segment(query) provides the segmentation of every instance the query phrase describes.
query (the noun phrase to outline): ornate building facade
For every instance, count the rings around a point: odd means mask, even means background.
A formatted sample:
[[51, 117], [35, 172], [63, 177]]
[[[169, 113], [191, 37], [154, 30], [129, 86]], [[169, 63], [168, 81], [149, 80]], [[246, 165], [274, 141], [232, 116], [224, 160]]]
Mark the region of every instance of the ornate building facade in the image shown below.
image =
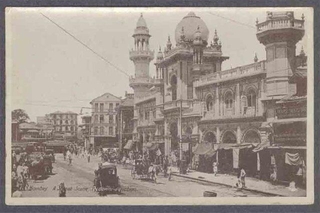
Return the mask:
[[165, 155], [169, 156], [173, 164], [179, 159], [185, 157], [190, 164], [197, 162], [195, 166], [198, 170], [209, 172], [212, 168], [212, 162], [217, 161], [221, 172], [231, 172], [241, 167], [245, 167], [248, 174], [256, 175], [258, 171], [266, 170], [265, 166], [270, 160], [270, 156], [265, 157], [259, 153], [267, 148], [270, 143], [270, 135], [272, 131], [272, 122], [275, 118], [275, 112], [277, 101], [295, 93], [297, 87], [289, 79], [296, 71], [298, 56], [295, 55], [295, 44], [301, 40], [304, 34], [304, 16], [301, 20], [295, 18], [293, 12], [268, 13], [265, 21], [261, 23], [256, 22], [257, 32], [257, 39], [266, 47], [266, 60], [259, 61], [255, 55], [253, 63], [226, 70], [221, 69], [223, 61], [230, 59], [222, 53], [222, 45], [219, 39], [217, 31], [214, 32], [213, 38], [209, 41], [209, 31], [204, 21], [194, 13], [190, 11], [177, 25], [175, 32], [175, 38], [176, 46], [174, 47], [169, 36], [163, 51], [159, 49], [155, 60], [156, 72], [156, 77], [149, 77], [149, 63], [154, 57], [154, 53], [149, 48], [149, 41], [151, 36], [145, 20], [141, 14], [133, 35], [134, 39], [134, 48], [130, 53], [130, 59], [135, 63], [135, 76], [130, 79], [130, 85], [134, 91], [134, 125], [133, 138], [140, 146], [140, 150], [153, 150], [158, 149]]

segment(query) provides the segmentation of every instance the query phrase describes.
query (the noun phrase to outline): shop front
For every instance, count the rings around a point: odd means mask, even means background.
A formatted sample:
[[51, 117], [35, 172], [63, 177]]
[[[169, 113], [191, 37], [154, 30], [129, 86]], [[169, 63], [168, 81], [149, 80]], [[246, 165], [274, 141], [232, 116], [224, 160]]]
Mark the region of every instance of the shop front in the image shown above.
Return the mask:
[[306, 176], [305, 172], [306, 170], [306, 122], [301, 119], [294, 119], [295, 121], [280, 121], [273, 123], [274, 131], [274, 143], [269, 148], [272, 158], [274, 158], [273, 163], [274, 172], [276, 177], [276, 180], [280, 181], [287, 182], [295, 181], [297, 185], [303, 186], [305, 184]]

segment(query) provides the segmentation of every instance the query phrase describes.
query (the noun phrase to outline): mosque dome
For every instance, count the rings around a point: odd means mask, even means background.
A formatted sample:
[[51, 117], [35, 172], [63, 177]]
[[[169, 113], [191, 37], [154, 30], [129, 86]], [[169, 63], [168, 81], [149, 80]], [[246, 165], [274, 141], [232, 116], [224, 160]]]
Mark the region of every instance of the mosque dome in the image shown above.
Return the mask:
[[183, 30], [186, 42], [187, 41], [193, 41], [196, 31], [197, 33], [198, 26], [201, 30], [201, 39], [207, 42], [209, 35], [209, 31], [205, 23], [200, 17], [196, 16], [194, 12], [189, 12], [187, 16], [186, 16], [180, 21], [175, 30], [175, 39], [178, 44], [180, 41], [180, 36], [182, 27], [183, 29]]

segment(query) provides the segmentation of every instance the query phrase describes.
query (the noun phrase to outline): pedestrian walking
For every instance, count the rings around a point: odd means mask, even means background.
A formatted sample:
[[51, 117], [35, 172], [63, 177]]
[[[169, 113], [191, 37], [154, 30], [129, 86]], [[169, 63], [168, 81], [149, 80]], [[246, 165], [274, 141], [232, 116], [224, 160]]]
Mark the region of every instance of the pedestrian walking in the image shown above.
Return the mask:
[[297, 186], [302, 186], [303, 180], [303, 168], [302, 164], [301, 164], [298, 169], [297, 173], [296, 174], [296, 182]]
[[90, 157], [90, 152], [87, 152], [87, 157], [88, 163], [90, 163], [90, 159], [91, 155]]
[[240, 175], [241, 183], [243, 188], [246, 188], [245, 180], [246, 174], [245, 170], [242, 168], [241, 167]]
[[68, 150], [67, 154], [69, 161], [69, 165], [73, 164], [72, 163], [72, 155], [70, 151]]
[[217, 176], [218, 168], [217, 162], [213, 162], [213, 170], [214, 176]]
[[172, 170], [171, 166], [168, 166], [168, 180], [170, 181], [171, 180], [171, 176]]
[[66, 161], [66, 149], [63, 150], [64, 161]]
[[59, 197], [66, 197], [66, 189], [64, 183], [65, 182], [61, 182], [59, 185]]

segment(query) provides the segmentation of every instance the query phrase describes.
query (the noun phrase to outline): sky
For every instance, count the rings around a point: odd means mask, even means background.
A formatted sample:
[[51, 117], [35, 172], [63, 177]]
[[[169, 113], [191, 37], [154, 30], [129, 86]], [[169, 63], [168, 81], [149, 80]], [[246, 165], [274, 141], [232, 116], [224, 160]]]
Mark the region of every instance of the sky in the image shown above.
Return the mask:
[[[14, 8], [6, 9], [6, 100], [8, 105], [7, 110], [22, 108], [27, 112], [33, 122], [38, 117], [56, 111], [71, 111], [80, 113], [82, 107], [87, 107], [82, 110], [84, 114], [88, 114], [91, 100], [107, 92], [111, 93], [119, 97], [124, 97], [125, 91], [134, 92], [129, 86], [129, 77], [96, 55], [76, 40], [77, 39], [130, 76], [134, 74], [134, 64], [129, 58], [129, 50], [135, 45], [132, 36], [141, 12], [144, 16], [151, 35], [150, 42], [150, 48], [155, 51], [155, 58], [160, 45], [164, 49], [169, 34], [174, 47], [176, 45], [174, 37], [175, 28], [182, 18], [192, 11], [205, 22], [209, 30], [209, 44], [212, 40], [215, 28], [222, 44], [223, 55], [231, 57], [221, 65], [224, 70], [252, 63], [256, 52], [260, 61], [265, 59], [265, 48], [256, 38], [255, 22], [257, 18], [261, 22], [265, 20], [267, 11], [279, 11], [279, 9], [271, 8], [149, 8]], [[291, 8], [282, 10], [294, 11], [296, 19], [301, 19], [301, 14], [305, 13], [306, 25], [308, 24], [308, 13], [306, 9]], [[299, 54], [302, 45], [305, 52], [308, 53], [307, 41], [308, 33], [306, 33], [302, 41], [297, 44], [296, 53]], [[154, 59], [150, 64], [150, 77], [155, 75]], [[50, 21], [41, 14], [50, 18], [55, 24]], [[64, 30], [73, 35], [75, 38], [67, 34]]]

